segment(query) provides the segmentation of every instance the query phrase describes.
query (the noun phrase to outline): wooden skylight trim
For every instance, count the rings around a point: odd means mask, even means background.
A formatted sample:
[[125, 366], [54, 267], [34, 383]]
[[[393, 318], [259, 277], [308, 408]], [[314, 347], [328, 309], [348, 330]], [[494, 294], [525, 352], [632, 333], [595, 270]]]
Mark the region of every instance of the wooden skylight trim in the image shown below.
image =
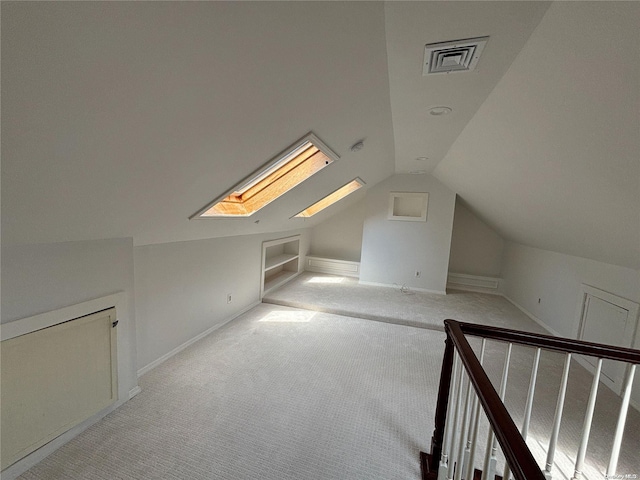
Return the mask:
[[337, 154], [332, 151], [317, 137], [313, 133], [309, 133], [251, 175], [236, 185], [190, 218], [227, 218], [248, 217], [301, 183], [339, 158]]
[[308, 207], [294, 216], [300, 218], [307, 218], [316, 214], [361, 188], [365, 183], [360, 178], [356, 178], [349, 182], [312, 205]]

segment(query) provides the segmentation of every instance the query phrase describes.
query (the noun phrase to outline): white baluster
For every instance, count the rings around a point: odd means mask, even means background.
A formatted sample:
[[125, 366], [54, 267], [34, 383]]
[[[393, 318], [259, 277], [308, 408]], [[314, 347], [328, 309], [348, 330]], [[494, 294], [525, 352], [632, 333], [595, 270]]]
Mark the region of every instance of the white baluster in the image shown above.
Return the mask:
[[466, 395], [463, 413], [463, 418], [460, 431], [460, 440], [457, 457], [456, 458], [457, 465], [454, 477], [454, 480], [462, 480], [464, 465], [463, 461], [464, 455], [464, 451], [467, 434], [471, 392], [472, 389], [468, 375], [464, 374], [465, 379], [464, 379], [466, 390]]
[[456, 422], [454, 417], [458, 414], [453, 411], [452, 406], [457, 404], [457, 399], [461, 364], [457, 353], [454, 353], [454, 357], [452, 379], [450, 387], [450, 393], [447, 412], [447, 416], [445, 422], [445, 432], [443, 440], [443, 444], [439, 466], [437, 480], [446, 480], [448, 476], [448, 471], [452, 437], [453, 435], [452, 430]]
[[473, 461], [471, 459], [470, 460], [474, 428], [475, 428], [478, 399], [474, 390], [471, 395], [473, 395], [469, 409], [469, 413], [470, 415], [468, 425], [468, 430], [466, 438], [466, 446], [464, 452], [463, 464], [464, 466], [464, 472], [463, 478], [467, 480], [471, 478], [469, 471], [471, 470]]
[[494, 438], [494, 433], [490, 424], [489, 426], [489, 432], [487, 440], [485, 458], [485, 462], [484, 460], [482, 475], [481, 480], [486, 480], [491, 477], [489, 477], [489, 470], [491, 462], [491, 450]]
[[[526, 442], [533, 403], [535, 388], [541, 353], [541, 348], [537, 348], [533, 359], [527, 398], [525, 406], [523, 425], [521, 431], [522, 437]], [[510, 469], [508, 463], [505, 462], [505, 466], [503, 474], [503, 480], [510, 480]]]
[[473, 395], [469, 409], [469, 415], [468, 430], [466, 438], [466, 446], [464, 452], [463, 464], [464, 468], [463, 479], [468, 480], [472, 478], [473, 464], [473, 458], [471, 458], [472, 450], [474, 450], [473, 445], [474, 440], [473, 435], [476, 429], [476, 425], [478, 418], [478, 410], [479, 402], [475, 390], [471, 393]]
[[[468, 437], [469, 438], [468, 443], [469, 448], [468, 455], [465, 451], [465, 456], [464, 463], [466, 467], [466, 473], [464, 478], [467, 480], [472, 480], [474, 469], [475, 453], [477, 442], [477, 437], [480, 415], [480, 404], [477, 396], [474, 391], [474, 400], [472, 408], [473, 415], [470, 424], [470, 429]], [[481, 345], [480, 358], [479, 360], [481, 365], [483, 365], [486, 343], [486, 339], [483, 337]]]
[[628, 365], [627, 370], [627, 374], [625, 380], [623, 398], [621, 406], [614, 439], [610, 461], [607, 469], [606, 476], [610, 477], [616, 474], [617, 465], [626, 421], [632, 388], [636, 365]]
[[581, 442], [578, 451], [574, 472], [572, 480], [580, 480], [583, 475], [582, 472], [593, 418], [599, 382], [603, 360], [600, 358], [597, 363], [596, 369], [593, 380], [585, 414]]
[[550, 440], [547, 456], [544, 474], [547, 479], [551, 480], [552, 476], [551, 472], [553, 464], [562, 415], [568, 379], [571, 357], [571, 353], [566, 353], [564, 368], [556, 407], [554, 419], [554, 423]]
[[474, 416], [474, 424], [472, 436], [471, 441], [471, 445], [468, 462], [466, 463], [467, 467], [467, 474], [466, 479], [469, 480], [473, 479], [474, 475], [473, 474], [475, 469], [474, 466], [475, 461], [476, 449], [478, 441], [478, 433], [480, 420], [480, 416], [481, 406], [476, 396]]
[[[482, 480], [493, 479], [495, 478], [496, 466], [497, 442], [492, 427], [490, 430], [487, 442], [487, 450], [483, 467]], [[509, 368], [510, 358], [513, 344], [509, 343], [505, 357], [499, 395], [501, 400], [504, 400], [506, 390]]]
[[538, 370], [541, 353], [541, 348], [537, 348], [532, 365], [532, 369], [525, 410], [523, 425], [521, 432], [524, 439], [527, 439], [532, 409]]
[[453, 480], [456, 468], [456, 459], [453, 455], [460, 440], [459, 436], [460, 424], [460, 415], [462, 411], [462, 399], [465, 395], [463, 378], [466, 378], [464, 367], [460, 364], [460, 380], [458, 383], [458, 398], [456, 404], [456, 410], [455, 423], [453, 427], [453, 431], [454, 437], [451, 444], [451, 455], [449, 459], [449, 467], [447, 471], [447, 480]]

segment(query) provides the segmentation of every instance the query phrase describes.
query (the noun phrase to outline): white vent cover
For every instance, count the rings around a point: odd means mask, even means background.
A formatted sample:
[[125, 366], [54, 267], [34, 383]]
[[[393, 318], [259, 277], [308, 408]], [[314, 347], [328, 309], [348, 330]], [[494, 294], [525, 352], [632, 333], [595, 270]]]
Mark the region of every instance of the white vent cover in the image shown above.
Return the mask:
[[489, 38], [489, 36], [476, 38], [446, 42], [427, 44], [425, 48], [423, 67], [423, 75], [436, 74], [471, 71], [474, 70], [481, 54]]

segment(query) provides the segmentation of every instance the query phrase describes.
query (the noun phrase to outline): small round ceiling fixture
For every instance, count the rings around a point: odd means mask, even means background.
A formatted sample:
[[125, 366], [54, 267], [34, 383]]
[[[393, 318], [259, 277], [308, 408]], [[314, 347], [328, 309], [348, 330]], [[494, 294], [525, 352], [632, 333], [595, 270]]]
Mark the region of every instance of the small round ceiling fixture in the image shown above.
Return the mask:
[[442, 116], [447, 115], [452, 112], [452, 108], [445, 106], [437, 106], [429, 108], [429, 114], [435, 116]]

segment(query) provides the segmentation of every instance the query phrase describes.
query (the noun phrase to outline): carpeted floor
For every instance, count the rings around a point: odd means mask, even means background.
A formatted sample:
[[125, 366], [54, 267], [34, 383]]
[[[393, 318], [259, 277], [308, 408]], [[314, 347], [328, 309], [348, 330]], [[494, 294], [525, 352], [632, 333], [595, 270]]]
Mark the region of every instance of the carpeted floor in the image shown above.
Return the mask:
[[[446, 296], [395, 288], [360, 285], [355, 278], [305, 272], [279, 289], [268, 294], [262, 301], [283, 305], [441, 331], [444, 319], [451, 318], [461, 321], [547, 334], [545, 330], [503, 297], [489, 294], [450, 290]], [[555, 475], [568, 480], [572, 478], [592, 376], [574, 360], [572, 364], [555, 463]], [[540, 465], [544, 467], [564, 359], [562, 355], [544, 351], [541, 361], [528, 444]], [[615, 425], [621, 399], [605, 386], [600, 385], [584, 474], [592, 480], [603, 478], [608, 464]], [[521, 425], [533, 355], [532, 348], [514, 347], [506, 399], [506, 404], [517, 425]], [[630, 408], [618, 470], [620, 475], [640, 475], [640, 411]], [[493, 341], [488, 347], [485, 367], [497, 389], [499, 383], [506, 346]], [[482, 465], [484, 447], [480, 447], [478, 466]], [[487, 438], [485, 425], [480, 438]]]
[[439, 330], [443, 332], [443, 319], [452, 318], [461, 321], [541, 333], [548, 333], [507, 300], [500, 296], [452, 290], [446, 295], [410, 291], [403, 293], [400, 288], [360, 285], [358, 279], [354, 278], [304, 272], [293, 280], [263, 297], [263, 302], [380, 321]]
[[[399, 290], [380, 287], [333, 286], [333, 292], [323, 283], [300, 284], [319, 276], [304, 276], [269, 297], [310, 307], [309, 298], [324, 298], [342, 312], [363, 308], [356, 318], [272, 304], [260, 305], [152, 370], [140, 379], [143, 392], [21, 476], [23, 480], [44, 479], [233, 479], [289, 480], [310, 479], [419, 479], [418, 452], [429, 448], [445, 334], [435, 330], [445, 317], [536, 331], [542, 330], [503, 298], [489, 295], [459, 292], [451, 295], [403, 294]], [[589, 385], [589, 374], [578, 365], [573, 365], [554, 478], [570, 478]], [[529, 443], [537, 458], [543, 462], [562, 364], [558, 354], [543, 355]], [[603, 479], [619, 398], [602, 386], [598, 402], [585, 472], [590, 480]], [[530, 349], [515, 348], [506, 403], [519, 424], [532, 356]], [[631, 410], [618, 474], [640, 474], [640, 413]], [[486, 365], [492, 379], [498, 381], [505, 346], [496, 342], [488, 347]], [[486, 438], [486, 425], [483, 421], [479, 438]], [[475, 463], [482, 464], [482, 445]], [[400, 324], [391, 323], [396, 311]], [[331, 310], [326, 303], [317, 309]]]
[[143, 392], [20, 477], [24, 479], [291, 479], [406, 479], [419, 477], [418, 451], [428, 447], [433, 422], [433, 392], [428, 389], [438, 381], [444, 335], [426, 330], [268, 305], [261, 305], [172, 358], [141, 378]]

